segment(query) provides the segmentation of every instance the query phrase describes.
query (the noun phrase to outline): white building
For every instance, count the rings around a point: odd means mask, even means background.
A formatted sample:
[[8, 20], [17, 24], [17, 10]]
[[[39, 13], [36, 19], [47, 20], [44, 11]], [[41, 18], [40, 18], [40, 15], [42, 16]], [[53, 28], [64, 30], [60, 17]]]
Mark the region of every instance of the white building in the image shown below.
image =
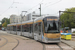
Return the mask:
[[13, 15], [11, 15], [10, 18], [10, 23], [16, 23], [21, 22], [21, 16]]
[[41, 14], [30, 13], [28, 15], [27, 13], [25, 19], [26, 17], [26, 21], [35, 19], [41, 16], [39, 15]]
[[34, 20], [36, 18], [40, 17], [40, 15], [38, 14], [32, 13], [28, 13], [30, 14], [27, 14], [21, 17], [22, 16], [12, 15], [10, 17], [10, 23], [17, 23], [21, 22], [21, 19], [23, 23], [23, 21]]

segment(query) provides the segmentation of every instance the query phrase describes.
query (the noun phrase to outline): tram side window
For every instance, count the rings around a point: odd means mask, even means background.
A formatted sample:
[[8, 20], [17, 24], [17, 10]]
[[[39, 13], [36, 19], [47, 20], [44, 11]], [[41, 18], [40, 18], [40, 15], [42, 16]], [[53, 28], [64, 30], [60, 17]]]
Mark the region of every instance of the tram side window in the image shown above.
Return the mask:
[[13, 30], [13, 25], [12, 27], [12, 32]]
[[41, 32], [41, 22], [39, 22], [38, 25], [38, 31]]
[[29, 26], [29, 31], [30, 33], [33, 32], [33, 25], [31, 23]]
[[17, 31], [21, 31], [21, 26], [17, 26]]
[[27, 28], [26, 27], [28, 26], [24, 25], [22, 26], [23, 28], [22, 27], [24, 33], [25, 31], [26, 33]]
[[7, 31], [9, 28], [10, 27], [7, 27]]
[[22, 32], [24, 32], [24, 28], [25, 28], [23, 24], [22, 26]]
[[29, 33], [31, 33], [31, 23], [29, 26]]
[[10, 31], [10, 27], [8, 27], [9, 32]]
[[19, 31], [19, 26], [17, 26], [17, 31]]
[[31, 32], [33, 32], [33, 24], [31, 24]]
[[25, 28], [25, 32], [27, 32], [27, 25], [25, 25], [26, 27]]
[[16, 26], [13, 26], [13, 31], [16, 31]]
[[10, 32], [11, 30], [11, 25], [10, 27]]
[[24, 28], [25, 33], [26, 32], [29, 32], [29, 25], [26, 24]]
[[23, 28], [24, 32], [26, 32], [26, 25], [24, 25]]
[[10, 31], [10, 27], [8, 25], [7, 30]]
[[13, 31], [13, 26], [10, 26], [10, 30]]
[[35, 27], [34, 31], [35, 30], [36, 33], [38, 30], [38, 26], [36, 22]]
[[20, 24], [19, 30], [21, 31], [21, 26]]
[[27, 25], [27, 32], [29, 32], [29, 25]]

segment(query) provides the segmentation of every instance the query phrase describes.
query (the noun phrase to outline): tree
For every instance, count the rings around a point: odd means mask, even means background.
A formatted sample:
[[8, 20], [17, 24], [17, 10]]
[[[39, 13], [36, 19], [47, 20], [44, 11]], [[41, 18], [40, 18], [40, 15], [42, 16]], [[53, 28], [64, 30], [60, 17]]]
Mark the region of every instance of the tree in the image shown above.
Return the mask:
[[7, 24], [10, 24], [10, 19], [6, 18], [3, 18], [1, 22], [3, 24], [6, 20]]
[[2, 25], [3, 27], [7, 27], [7, 22], [5, 21]]
[[10, 24], [10, 17], [9, 19], [7, 18], [3, 18], [1, 22], [1, 24], [4, 28], [5, 27], [8, 25], [6, 24]]
[[[64, 25], [66, 27], [75, 28], [75, 13], [67, 13], [65, 12], [61, 14], [60, 19]], [[75, 12], [75, 8], [69, 8], [71, 9], [67, 9], [64, 11], [71, 12]], [[62, 26], [63, 28], [63, 25]]]

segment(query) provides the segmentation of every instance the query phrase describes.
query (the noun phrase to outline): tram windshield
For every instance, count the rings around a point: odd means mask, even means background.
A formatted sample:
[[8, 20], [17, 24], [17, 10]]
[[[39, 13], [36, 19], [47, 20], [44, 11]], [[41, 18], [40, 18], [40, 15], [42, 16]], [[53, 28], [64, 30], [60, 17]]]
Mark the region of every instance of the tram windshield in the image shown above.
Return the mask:
[[58, 28], [59, 24], [57, 21], [47, 21], [47, 25], [45, 26], [44, 24], [45, 28], [45, 33], [59, 33], [60, 31], [59, 30], [59, 26]]

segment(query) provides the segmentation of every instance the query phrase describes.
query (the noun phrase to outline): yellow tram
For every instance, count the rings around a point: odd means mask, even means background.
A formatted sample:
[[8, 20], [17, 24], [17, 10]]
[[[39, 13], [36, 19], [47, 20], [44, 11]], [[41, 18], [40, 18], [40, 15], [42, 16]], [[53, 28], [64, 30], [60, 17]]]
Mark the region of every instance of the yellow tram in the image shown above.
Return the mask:
[[[59, 43], [61, 39], [60, 28], [60, 24], [59, 20], [57, 16], [42, 16], [34, 20], [32, 20], [26, 21], [21, 23], [9, 24], [7, 28], [8, 28], [8, 32], [9, 30], [11, 34], [11, 31], [10, 30], [14, 31], [13, 34], [16, 33], [18, 35], [22, 35], [27, 37], [34, 38], [34, 40], [36, 40], [47, 43]], [[12, 27], [14, 28], [11, 28]]]

